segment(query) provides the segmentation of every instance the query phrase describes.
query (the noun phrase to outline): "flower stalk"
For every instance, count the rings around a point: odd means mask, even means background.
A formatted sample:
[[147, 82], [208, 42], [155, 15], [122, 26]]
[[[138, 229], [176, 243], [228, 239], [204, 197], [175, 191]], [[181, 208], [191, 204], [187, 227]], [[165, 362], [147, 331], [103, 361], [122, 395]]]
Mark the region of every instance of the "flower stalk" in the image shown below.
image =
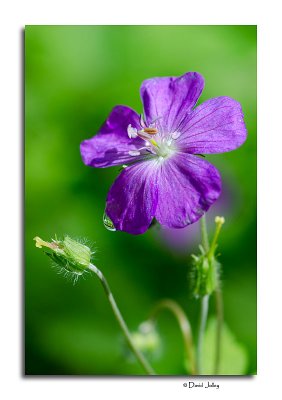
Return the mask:
[[222, 332], [224, 316], [223, 305], [223, 301], [221, 288], [218, 285], [215, 291], [216, 301], [216, 314], [217, 318], [216, 333], [215, 357], [214, 372], [216, 376], [219, 372], [220, 366], [221, 350], [221, 346]]
[[161, 311], [166, 310], [170, 311], [176, 319], [180, 328], [183, 340], [184, 347], [185, 353], [185, 359], [186, 361], [185, 365], [190, 365], [191, 375], [196, 375], [196, 362], [195, 358], [194, 349], [193, 339], [191, 327], [189, 320], [180, 305], [174, 301], [169, 299], [165, 299], [157, 303], [152, 312], [149, 319], [155, 322], [158, 316]]
[[90, 264], [88, 268], [90, 270], [96, 274], [101, 282], [110, 304], [116, 319], [120, 327], [123, 332], [129, 346], [132, 351], [141, 365], [148, 375], [157, 375], [153, 369], [143, 355], [136, 346], [135, 346], [128, 328], [122, 316], [114, 298], [108, 283], [102, 272], [94, 265]]
[[199, 327], [198, 339], [197, 348], [197, 372], [200, 376], [202, 373], [202, 355], [204, 338], [204, 334], [205, 332], [208, 313], [209, 303], [209, 297], [211, 297], [207, 294], [201, 298], [200, 320]]
[[[202, 373], [202, 352], [204, 336], [206, 325], [208, 313], [209, 298], [209, 294], [205, 294], [205, 295], [201, 297], [201, 302], [200, 317], [198, 337], [197, 350], [196, 357], [197, 355], [197, 371], [200, 376]], [[209, 252], [209, 242], [207, 229], [206, 218], [204, 214], [200, 221], [201, 223], [201, 229], [202, 243], [203, 249], [206, 254]]]
[[206, 253], [208, 253], [209, 249], [209, 242], [207, 229], [206, 218], [205, 213], [200, 220], [201, 231], [202, 245], [205, 252]]
[[195, 297], [200, 297], [201, 301], [200, 316], [197, 349], [197, 366], [198, 374], [202, 374], [202, 349], [208, 313], [209, 296], [215, 291], [216, 301], [217, 326], [216, 337], [216, 341], [215, 362], [214, 366], [215, 374], [217, 374], [219, 370], [221, 345], [221, 340], [223, 320], [223, 303], [218, 274], [219, 264], [216, 259], [215, 252], [217, 248], [217, 243], [220, 231], [225, 221], [223, 217], [216, 217], [215, 220], [216, 227], [213, 239], [210, 246], [208, 236], [206, 220], [204, 215], [201, 220], [201, 228], [202, 244], [200, 248], [202, 254], [199, 256], [193, 256], [195, 268], [196, 268], [196, 284], [194, 290]]
[[[216, 306], [216, 319], [217, 317], [216, 335], [215, 356], [214, 373], [217, 374], [219, 373], [220, 363], [221, 352], [221, 348], [222, 330], [224, 317], [223, 310], [223, 301], [218, 272], [216, 274], [216, 286], [215, 290]], [[217, 245], [218, 236], [225, 221], [224, 217], [217, 217], [215, 218], [216, 228], [214, 236], [209, 252], [208, 256], [211, 258], [215, 252]]]
[[223, 225], [225, 221], [224, 217], [219, 217], [218, 215], [215, 219], [216, 228], [214, 236], [212, 242], [210, 246], [207, 244], [207, 249], [206, 249], [208, 258], [210, 261], [214, 254], [217, 247], [217, 242], [222, 226]]

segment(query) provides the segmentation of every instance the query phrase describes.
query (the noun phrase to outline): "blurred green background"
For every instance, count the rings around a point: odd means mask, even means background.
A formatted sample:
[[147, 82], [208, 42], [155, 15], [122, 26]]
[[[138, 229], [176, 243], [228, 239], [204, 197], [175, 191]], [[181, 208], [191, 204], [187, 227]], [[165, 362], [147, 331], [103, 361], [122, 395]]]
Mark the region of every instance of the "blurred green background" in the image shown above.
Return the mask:
[[[88, 275], [75, 285], [56, 273], [47, 257], [36, 248], [32, 239], [37, 235], [46, 240], [67, 234], [75, 238], [87, 238], [96, 249], [96, 265], [103, 271], [109, 282], [118, 304], [131, 330], [136, 330], [159, 299], [170, 298], [179, 302], [190, 317], [194, 335], [197, 331], [199, 303], [190, 296], [188, 279], [191, 253], [197, 252], [200, 236], [198, 223], [181, 231], [165, 231], [158, 226], [139, 236], [105, 230], [102, 221], [107, 192], [118, 173], [119, 168], [95, 169], [84, 166], [81, 160], [79, 149], [80, 142], [96, 133], [113, 106], [123, 103], [142, 113], [139, 91], [142, 80], [156, 76], [177, 76], [189, 71], [199, 71], [205, 78], [206, 85], [199, 102], [222, 95], [233, 97], [242, 104], [249, 136], [246, 143], [237, 151], [207, 157], [221, 172], [223, 183], [222, 198], [212, 207], [207, 215], [210, 230], [213, 230], [213, 219], [216, 214], [225, 215], [226, 222], [219, 241], [225, 320], [245, 355], [241, 374], [256, 374], [256, 26], [26, 26], [24, 35], [25, 39], [25, 374], [134, 375], [143, 374], [141, 367], [130, 357], [101, 285], [95, 276]], [[158, 331], [162, 338], [161, 348], [149, 357], [158, 374], [185, 375], [181, 335], [172, 316], [164, 312], [159, 320]], [[210, 299], [210, 314], [214, 316], [214, 298]], [[230, 356], [231, 374], [233, 361]]]

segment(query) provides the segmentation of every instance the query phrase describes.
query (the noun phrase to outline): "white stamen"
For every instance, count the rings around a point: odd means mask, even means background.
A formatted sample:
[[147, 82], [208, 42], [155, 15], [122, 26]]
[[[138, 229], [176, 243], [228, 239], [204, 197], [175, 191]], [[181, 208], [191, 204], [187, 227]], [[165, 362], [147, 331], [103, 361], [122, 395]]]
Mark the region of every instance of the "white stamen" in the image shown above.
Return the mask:
[[138, 136], [137, 131], [137, 129], [132, 127], [131, 123], [130, 125], [129, 123], [127, 130], [127, 131], [129, 138], [136, 138]]
[[141, 127], [144, 128], [146, 127], [143, 116], [141, 113], [140, 118], [141, 119], [139, 119]]
[[[151, 156], [157, 156], [159, 161], [162, 162], [166, 159], [172, 156], [177, 150], [177, 145], [173, 142], [181, 136], [181, 132], [176, 131], [171, 133], [167, 133], [164, 138], [155, 127], [155, 122], [162, 117], [158, 117], [152, 121], [148, 128], [145, 125], [142, 115], [140, 115], [140, 121], [141, 129], [135, 128], [130, 124], [128, 125], [127, 130], [128, 136], [130, 139], [139, 137], [139, 138], [144, 140], [143, 145], [144, 146], [137, 149], [128, 151], [128, 155], [133, 157], [140, 156], [145, 159]], [[147, 132], [149, 128], [157, 130], [153, 135]]]
[[134, 151], [130, 151], [127, 153], [131, 156], [136, 156], [140, 155], [140, 152], [138, 151], [132, 150]]
[[138, 132], [138, 136], [142, 138], [143, 140], [148, 141], [147, 139], [151, 140], [152, 138], [152, 136], [143, 130], [139, 130]]

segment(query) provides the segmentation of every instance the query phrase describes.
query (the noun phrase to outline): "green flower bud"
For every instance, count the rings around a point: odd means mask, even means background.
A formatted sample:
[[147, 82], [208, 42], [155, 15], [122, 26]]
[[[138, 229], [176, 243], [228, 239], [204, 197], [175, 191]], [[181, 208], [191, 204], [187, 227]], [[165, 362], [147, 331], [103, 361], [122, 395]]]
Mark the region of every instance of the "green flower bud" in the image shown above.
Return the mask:
[[91, 251], [89, 247], [72, 239], [68, 236], [66, 236], [62, 241], [58, 240], [52, 240], [52, 242], [44, 242], [41, 238], [37, 237], [34, 238], [36, 247], [40, 248], [44, 248], [45, 253], [58, 265], [66, 270], [66, 271], [80, 275], [87, 269], [91, 261]]
[[71, 261], [72, 260], [75, 265], [77, 265], [78, 269], [82, 269], [83, 270], [89, 266], [91, 259], [91, 253], [90, 248], [74, 240], [67, 236], [66, 236], [63, 242], [64, 247], [64, 251]]
[[154, 353], [160, 346], [160, 338], [158, 332], [156, 331], [155, 324], [150, 321], [146, 321], [139, 325], [139, 326], [137, 331], [132, 333], [132, 339], [135, 346], [141, 351], [147, 353]]
[[218, 245], [217, 243], [218, 239], [222, 226], [225, 222], [224, 217], [216, 216], [215, 219], [215, 231], [214, 236], [209, 249], [205, 252], [202, 246], [199, 246], [201, 254], [197, 256], [192, 255], [193, 259], [192, 280], [192, 289], [195, 297], [202, 297], [206, 295], [209, 295], [215, 290], [219, 283], [219, 273], [220, 265], [217, 260], [215, 253]]
[[213, 256], [210, 260], [206, 255], [202, 254], [198, 256], [193, 255], [193, 293], [196, 298], [205, 296], [205, 295], [210, 294], [215, 290], [217, 283], [217, 275], [218, 265], [219, 265]]

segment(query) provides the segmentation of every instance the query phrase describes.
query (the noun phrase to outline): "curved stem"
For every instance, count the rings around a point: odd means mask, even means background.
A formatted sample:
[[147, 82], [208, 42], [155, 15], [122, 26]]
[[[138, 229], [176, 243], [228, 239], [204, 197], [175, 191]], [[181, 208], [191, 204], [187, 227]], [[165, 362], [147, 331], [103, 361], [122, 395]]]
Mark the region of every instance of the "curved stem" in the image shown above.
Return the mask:
[[107, 296], [111, 306], [114, 314], [124, 334], [128, 344], [134, 354], [141, 365], [148, 375], [157, 375], [153, 369], [140, 351], [135, 346], [132, 339], [128, 328], [118, 308], [108, 283], [106, 279], [102, 273], [97, 267], [92, 264], [90, 264], [88, 268], [96, 274], [100, 280]]
[[215, 292], [216, 298], [216, 310], [217, 318], [216, 339], [216, 349], [215, 356], [214, 373], [217, 374], [219, 373], [220, 364], [221, 350], [221, 346], [222, 330], [224, 317], [222, 293], [220, 287], [218, 286]]
[[204, 295], [201, 299], [200, 323], [198, 336], [197, 351], [197, 371], [200, 376], [202, 373], [202, 352], [204, 335], [205, 331], [208, 312], [209, 299], [209, 295]]
[[191, 366], [191, 374], [194, 375], [196, 374], [196, 370], [194, 350], [192, 333], [190, 324], [189, 320], [183, 310], [175, 301], [168, 299], [164, 299], [158, 303], [153, 310], [149, 319], [155, 320], [160, 312], [165, 309], [169, 310], [173, 314], [177, 321], [179, 325], [182, 334], [186, 356], [187, 360], [190, 360]]

